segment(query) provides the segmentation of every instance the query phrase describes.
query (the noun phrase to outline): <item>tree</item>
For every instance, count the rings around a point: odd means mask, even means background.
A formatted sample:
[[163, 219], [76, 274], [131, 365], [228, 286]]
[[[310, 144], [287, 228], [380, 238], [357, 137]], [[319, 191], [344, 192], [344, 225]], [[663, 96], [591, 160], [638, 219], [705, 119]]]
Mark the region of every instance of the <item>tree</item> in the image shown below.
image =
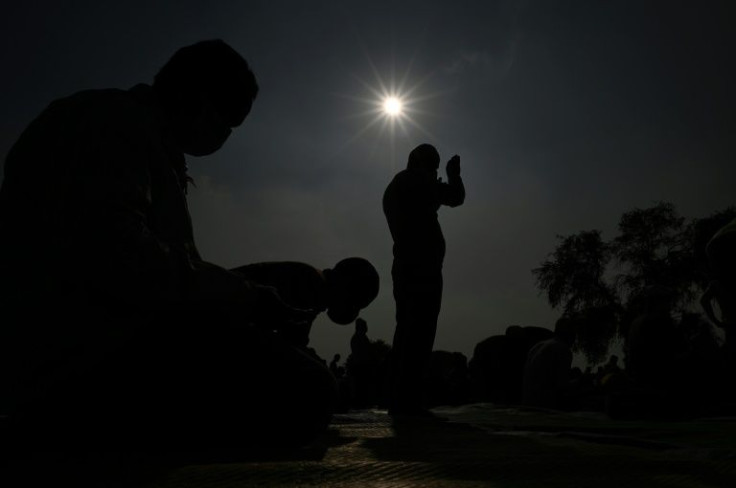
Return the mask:
[[616, 335], [624, 335], [629, 322], [653, 294], [669, 297], [673, 313], [684, 313], [692, 310], [709, 280], [709, 271], [704, 247], [718, 229], [736, 217], [736, 208], [730, 207], [704, 218], [697, 218], [687, 223], [672, 203], [660, 202], [651, 207], [643, 209], [636, 208], [623, 214], [618, 224], [618, 235], [609, 242], [604, 241], [599, 230], [582, 231], [569, 236], [557, 236], [560, 242], [557, 247], [540, 266], [531, 270], [541, 293], [546, 293], [548, 301], [553, 308], [562, 308], [563, 316], [579, 318], [580, 329], [572, 349], [584, 352], [588, 360], [594, 364], [604, 357], [609, 345]]
[[625, 272], [618, 274], [614, 282], [627, 309], [641, 297], [656, 289], [669, 294], [672, 298], [673, 305], [678, 309], [691, 302], [693, 298], [692, 284], [694, 280], [692, 261], [693, 252], [684, 225], [685, 219], [678, 214], [674, 206], [670, 203], [661, 202], [650, 208], [632, 210], [623, 214], [618, 226], [619, 234], [612, 242], [611, 247], [616, 259], [623, 267]]
[[575, 323], [579, 325], [576, 339], [572, 346], [573, 351], [582, 351], [590, 362], [596, 363], [605, 359], [605, 354], [616, 333], [615, 318], [619, 307], [618, 299], [612, 286], [605, 281], [605, 272], [611, 257], [611, 247], [603, 241], [599, 230], [591, 230], [578, 233], [567, 237], [557, 236], [562, 242], [546, 261], [540, 267], [532, 270], [540, 290], [546, 291], [549, 302], [554, 308], [563, 307], [565, 317], [576, 318]]
[[618, 322], [620, 314], [620, 308], [618, 304], [612, 303], [608, 305], [593, 306], [576, 314], [576, 338], [572, 346], [573, 352], [582, 352], [589, 364], [599, 364], [606, 361], [609, 349], [618, 332]]
[[600, 230], [581, 231], [568, 237], [556, 236], [561, 242], [553, 253], [539, 267], [532, 270], [538, 287], [547, 293], [548, 302], [555, 308], [562, 305], [565, 314], [572, 315], [593, 307], [609, 305], [617, 302], [613, 288], [604, 281], [604, 274], [611, 257], [610, 246], [602, 241]]

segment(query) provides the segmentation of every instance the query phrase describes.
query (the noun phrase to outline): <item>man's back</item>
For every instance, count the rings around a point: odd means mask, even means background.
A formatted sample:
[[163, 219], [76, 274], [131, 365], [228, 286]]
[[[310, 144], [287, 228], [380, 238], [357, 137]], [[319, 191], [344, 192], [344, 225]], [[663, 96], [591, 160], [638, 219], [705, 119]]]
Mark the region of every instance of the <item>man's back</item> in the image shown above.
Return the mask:
[[395, 258], [403, 263], [409, 264], [413, 263], [427, 265], [432, 263], [441, 265], [445, 252], [445, 242], [437, 216], [437, 212], [441, 204], [438, 183], [420, 172], [406, 169], [398, 173], [385, 190], [383, 198], [383, 208], [394, 243], [393, 250]]
[[[196, 256], [191, 225], [177, 171], [183, 172], [184, 158], [167, 140], [162, 118], [153, 102], [149, 87], [141, 85], [131, 90], [101, 90], [81, 92], [51, 104], [24, 132], [7, 157], [3, 185], [0, 191], [0, 225], [4, 237], [0, 245], [0, 266], [16, 279], [22, 274], [42, 274], [69, 281], [69, 285], [124, 298], [119, 294], [131, 289], [116, 284], [141, 286], [149, 292], [151, 286], [159, 288], [169, 286], [164, 269], [156, 276], [144, 270], [173, 247], [181, 249], [184, 255]], [[117, 280], [103, 279], [115, 275]]]
[[174, 164], [183, 164], [183, 155], [168, 147], [162, 123], [148, 86], [141, 85], [129, 91], [115, 89], [83, 91], [53, 102], [29, 125], [8, 154], [0, 197], [0, 302], [2, 313], [2, 374], [12, 373], [18, 381], [45, 364], [55, 364], [58, 372], [66, 371], [129, 335], [140, 311], [178, 301], [179, 286], [174, 271], [161, 263], [179, 252], [182, 264], [196, 255], [189, 216]]
[[320, 270], [306, 263], [289, 261], [253, 263], [233, 269], [250, 281], [276, 288], [280, 297], [287, 303], [296, 308], [312, 310], [316, 313], [325, 311], [328, 305], [327, 286], [325, 278]]
[[537, 343], [529, 351], [524, 370], [523, 393], [523, 401], [525, 405], [555, 408], [560, 407], [568, 386], [571, 366], [573, 357], [569, 345], [556, 338], [552, 338]]

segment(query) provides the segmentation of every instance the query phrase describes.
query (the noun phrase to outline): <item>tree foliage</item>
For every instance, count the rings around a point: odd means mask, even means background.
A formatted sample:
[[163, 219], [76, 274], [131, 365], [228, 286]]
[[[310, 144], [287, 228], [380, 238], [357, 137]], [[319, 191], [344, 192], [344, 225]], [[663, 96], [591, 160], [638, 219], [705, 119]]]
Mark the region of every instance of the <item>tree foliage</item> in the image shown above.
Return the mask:
[[609, 304], [614, 297], [611, 288], [604, 280], [603, 276], [611, 257], [610, 246], [602, 241], [600, 230], [591, 230], [565, 237], [556, 236], [561, 242], [548, 259], [532, 271], [536, 278], [538, 287], [547, 293], [548, 302], [556, 308], [562, 305], [565, 313], [571, 315], [592, 307]]
[[680, 307], [693, 300], [691, 285], [694, 280], [691, 243], [685, 228], [685, 219], [679, 215], [672, 203], [659, 203], [653, 207], [645, 209], [635, 209], [623, 214], [618, 226], [619, 234], [612, 242], [612, 251], [625, 271], [616, 276], [615, 281], [620, 298], [627, 306], [652, 290], [666, 291], [672, 297], [673, 303]]
[[627, 319], [636, 314], [640, 306], [652, 293], [665, 294], [670, 300], [672, 311], [682, 313], [692, 309], [695, 301], [709, 280], [705, 246], [718, 229], [736, 217], [736, 208], [730, 207], [704, 218], [697, 218], [687, 223], [672, 203], [660, 202], [649, 208], [636, 208], [623, 214], [618, 225], [618, 235], [609, 241], [603, 240], [600, 230], [586, 230], [567, 236], [557, 236], [559, 243], [555, 250], [533, 271], [540, 293], [545, 293], [552, 308], [562, 308], [563, 316], [576, 317], [580, 326], [574, 350], [582, 351], [590, 362], [595, 364], [603, 360], [612, 340], [625, 331]]

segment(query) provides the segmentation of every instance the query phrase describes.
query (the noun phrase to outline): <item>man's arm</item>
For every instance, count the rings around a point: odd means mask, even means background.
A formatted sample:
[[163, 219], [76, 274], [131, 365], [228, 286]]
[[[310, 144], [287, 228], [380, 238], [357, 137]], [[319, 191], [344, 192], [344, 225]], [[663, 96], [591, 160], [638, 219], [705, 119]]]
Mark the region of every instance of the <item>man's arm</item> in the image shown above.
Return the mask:
[[318, 312], [307, 308], [298, 308], [286, 302], [276, 287], [244, 275], [237, 269], [229, 270], [208, 262], [200, 261], [194, 263], [194, 270], [191, 276], [189, 293], [192, 298], [191, 306], [219, 309], [233, 309], [246, 321], [265, 326], [295, 323], [311, 323]]
[[448, 179], [448, 183], [440, 183], [439, 188], [439, 204], [452, 207], [456, 207], [464, 203], [465, 195], [465, 188], [460, 173], [460, 157], [457, 154], [448, 161], [446, 168], [446, 172]]
[[75, 207], [80, 235], [75, 238], [76, 254], [81, 271], [97, 284], [97, 292], [123, 306], [150, 308], [166, 307], [186, 300], [187, 284], [192, 270], [190, 256], [183, 243], [168, 243], [160, 239], [153, 230], [149, 217], [152, 200], [152, 186], [151, 159], [154, 154], [146, 145], [149, 141], [145, 132], [121, 124], [103, 129], [99, 135], [94, 130], [90, 135], [90, 144], [96, 151], [83, 159], [84, 165], [79, 168]]
[[[224, 268], [200, 259], [192, 242], [169, 243], [158, 236], [149, 218], [149, 209], [152, 204], [152, 171], [168, 162], [151, 159], [163, 155], [146, 148], [147, 136], [125, 126], [116, 131], [108, 131], [100, 142], [99, 162], [85, 171], [80, 196], [85, 213], [82, 218], [85, 237], [80, 243], [83, 269], [98, 285], [98, 290], [120, 304], [147, 309], [156, 308], [226, 309], [236, 311], [245, 321], [282, 320], [303, 320], [302, 314], [283, 303], [273, 289], [258, 285]], [[173, 191], [157, 197], [170, 199], [167, 204], [173, 213], [168, 218], [176, 225], [185, 226], [189, 217], [184, 204], [179, 205], [176, 198], [185, 198]], [[187, 230], [182, 227], [178, 231], [182, 239], [186, 240]]]

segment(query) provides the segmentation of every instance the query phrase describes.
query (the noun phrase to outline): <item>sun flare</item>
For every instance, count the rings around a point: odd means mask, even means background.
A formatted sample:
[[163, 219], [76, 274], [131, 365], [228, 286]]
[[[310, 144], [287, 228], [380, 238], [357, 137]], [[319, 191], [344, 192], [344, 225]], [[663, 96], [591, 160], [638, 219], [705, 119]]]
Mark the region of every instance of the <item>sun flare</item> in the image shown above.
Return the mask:
[[396, 117], [401, 115], [402, 113], [403, 104], [399, 98], [394, 96], [389, 96], [384, 99], [383, 104], [383, 110], [385, 114], [392, 117]]
[[371, 82], [356, 75], [355, 78], [364, 89], [361, 95], [343, 95], [344, 97], [360, 103], [366, 108], [349, 117], [366, 117], [367, 123], [346, 141], [346, 146], [366, 136], [371, 131], [376, 128], [379, 136], [388, 134], [392, 145], [398, 137], [414, 140], [421, 133], [425, 139], [433, 140], [437, 138], [420, 121], [421, 117], [430, 113], [425, 102], [443, 95], [444, 91], [428, 91], [427, 87], [432, 77], [431, 72], [419, 78], [410, 77], [411, 61], [402, 76], [398, 76], [394, 73], [388, 78], [384, 77], [372, 60], [368, 59], [368, 64], [375, 79]]

